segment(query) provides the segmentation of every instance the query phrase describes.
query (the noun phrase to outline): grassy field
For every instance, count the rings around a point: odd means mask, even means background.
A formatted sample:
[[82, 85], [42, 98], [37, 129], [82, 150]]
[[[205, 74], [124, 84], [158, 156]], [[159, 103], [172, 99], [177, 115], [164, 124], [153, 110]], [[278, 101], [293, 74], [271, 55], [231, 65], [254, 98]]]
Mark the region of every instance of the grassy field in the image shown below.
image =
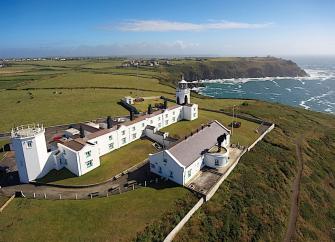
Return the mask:
[[[334, 165], [335, 149], [335, 124], [333, 116], [275, 104], [249, 100], [213, 99], [192, 97], [192, 101], [199, 104], [200, 108], [231, 111], [233, 106], [237, 106], [237, 112], [259, 117], [274, 122], [277, 127], [250, 152], [243, 156], [238, 166], [223, 184], [213, 198], [200, 209], [186, 225], [175, 241], [281, 241], [286, 231], [290, 206], [291, 185], [297, 171], [298, 164], [296, 159], [295, 142], [298, 137], [303, 136], [303, 156], [305, 163], [302, 179], [295, 241], [331, 241], [335, 239], [333, 229], [335, 222], [335, 169]], [[172, 65], [170, 72], [161, 68], [119, 68], [120, 60], [115, 60], [45, 61], [16, 63], [0, 72], [0, 131], [8, 131], [14, 125], [35, 122], [42, 122], [47, 125], [84, 121], [107, 115], [124, 115], [128, 112], [116, 103], [122, 96], [157, 96], [162, 95], [161, 91], [168, 91], [167, 97], [174, 98], [174, 89], [160, 84], [158, 80], [178, 80], [182, 70], [190, 74], [196, 71], [201, 61], [181, 60], [189, 66], [181, 68]], [[23, 199], [16, 199], [0, 217], [0, 240], [9, 241], [67, 240], [128, 241], [137, 237], [136, 241], [161, 241], [172, 228], [194, 203], [194, 197], [187, 191], [181, 188], [169, 188], [158, 190], [147, 188], [124, 194], [108, 199], [97, 199], [90, 201], [42, 201]], [[119, 169], [123, 169], [123, 163], [114, 161], [130, 154], [122, 149], [104, 157], [101, 167], [106, 169], [97, 170], [77, 181], [79, 184], [103, 179]], [[216, 113], [200, 111], [199, 119], [194, 122], [182, 122], [165, 129], [173, 135], [183, 135], [212, 119], [216, 119], [226, 125], [232, 121], [231, 117]], [[257, 125], [242, 120], [242, 127], [236, 131], [232, 141], [247, 145], [258, 136], [254, 131]], [[116, 89], [94, 89], [95, 84], [99, 86], [141, 88], [149, 90], [143, 91]], [[28, 87], [61, 88], [61, 90], [21, 90]], [[151, 146], [141, 146], [139, 153], [146, 158]], [[227, 59], [221, 60], [211, 59], [218, 67], [220, 62], [230, 62], [235, 60]], [[62, 181], [73, 183], [76, 178], [69, 178]], [[141, 161], [140, 157], [134, 157], [128, 161]], [[85, 89], [70, 89], [78, 85]], [[142, 82], [137, 82], [137, 74]], [[42, 226], [46, 232], [41, 233]]]
[[43, 178], [39, 179], [40, 182], [50, 182], [55, 184], [74, 185], [82, 185], [96, 183], [105, 181], [110, 178], [139, 163], [144, 160], [148, 158], [149, 153], [155, 152], [155, 148], [152, 146], [152, 142], [145, 140], [137, 140], [119, 149], [112, 152], [101, 157], [101, 165], [97, 168], [90, 172], [82, 176], [78, 177], [72, 175], [65, 169], [58, 172], [54, 171]]
[[142, 188], [134, 191], [125, 193], [107, 198], [100, 198], [91, 200], [73, 201], [51, 201], [27, 199], [15, 199], [4, 211], [0, 217], [0, 231], [1, 236], [0, 241], [93, 241], [129, 241], [133, 239], [137, 233], [144, 230], [147, 225], [156, 221], [165, 213], [174, 209], [178, 200], [187, 200], [190, 204], [194, 204], [195, 200], [192, 194], [186, 189], [179, 187], [164, 189]]

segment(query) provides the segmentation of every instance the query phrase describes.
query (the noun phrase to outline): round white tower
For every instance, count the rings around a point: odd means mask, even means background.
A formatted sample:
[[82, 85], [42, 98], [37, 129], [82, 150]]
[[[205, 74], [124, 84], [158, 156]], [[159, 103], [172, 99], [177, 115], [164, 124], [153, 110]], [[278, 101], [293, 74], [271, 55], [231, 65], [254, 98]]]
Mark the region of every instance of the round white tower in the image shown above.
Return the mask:
[[186, 81], [184, 80], [183, 80], [179, 82], [176, 91], [176, 100], [177, 104], [181, 104], [182, 105], [191, 103], [190, 102], [190, 90]]
[[32, 124], [34, 125], [28, 125], [20, 126], [12, 130], [11, 134], [12, 140], [12, 144], [15, 152], [17, 168], [19, 173], [20, 181], [23, 183], [29, 183], [29, 181], [36, 180], [42, 172], [48, 159], [48, 155], [45, 137], [45, 130], [43, 126]]

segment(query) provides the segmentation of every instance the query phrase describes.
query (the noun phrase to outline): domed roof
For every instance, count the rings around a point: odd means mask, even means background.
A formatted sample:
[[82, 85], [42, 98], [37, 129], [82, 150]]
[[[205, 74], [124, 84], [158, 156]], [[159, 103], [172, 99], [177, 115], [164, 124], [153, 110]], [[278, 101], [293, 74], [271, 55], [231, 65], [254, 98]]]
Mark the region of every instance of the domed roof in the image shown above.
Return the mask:
[[188, 83], [184, 80], [182, 80], [178, 83], [186, 83], [186, 84]]

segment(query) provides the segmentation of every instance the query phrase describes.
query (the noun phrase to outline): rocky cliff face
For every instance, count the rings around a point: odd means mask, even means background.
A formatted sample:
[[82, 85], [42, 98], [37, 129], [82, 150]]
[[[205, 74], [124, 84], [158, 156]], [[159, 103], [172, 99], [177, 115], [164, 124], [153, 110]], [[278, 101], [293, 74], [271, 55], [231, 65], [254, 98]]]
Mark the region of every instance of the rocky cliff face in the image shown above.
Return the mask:
[[307, 76], [307, 73], [292, 61], [273, 57], [267, 57], [263, 58], [259, 57], [252, 57], [244, 58], [241, 57], [237, 58], [215, 58], [191, 60], [183, 61], [179, 63], [177, 62], [166, 68], [171, 75], [172, 80], [179, 80], [178, 75], [184, 74], [185, 80], [221, 79], [232, 78], [252, 78], [286, 76], [292, 77], [301, 76]]

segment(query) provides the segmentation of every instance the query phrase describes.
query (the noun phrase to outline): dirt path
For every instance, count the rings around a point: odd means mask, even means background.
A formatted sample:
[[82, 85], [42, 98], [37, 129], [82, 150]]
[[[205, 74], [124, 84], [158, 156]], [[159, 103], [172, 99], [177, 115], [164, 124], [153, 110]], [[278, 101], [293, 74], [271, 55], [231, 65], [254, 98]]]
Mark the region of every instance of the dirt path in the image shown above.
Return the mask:
[[289, 219], [287, 230], [283, 241], [285, 242], [289, 242], [293, 241], [296, 229], [296, 224], [298, 213], [299, 197], [300, 189], [300, 185], [302, 174], [304, 163], [302, 157], [302, 137], [301, 137], [296, 140], [296, 153], [299, 164], [299, 169], [297, 174], [292, 185], [292, 189], [291, 206], [290, 210]]

